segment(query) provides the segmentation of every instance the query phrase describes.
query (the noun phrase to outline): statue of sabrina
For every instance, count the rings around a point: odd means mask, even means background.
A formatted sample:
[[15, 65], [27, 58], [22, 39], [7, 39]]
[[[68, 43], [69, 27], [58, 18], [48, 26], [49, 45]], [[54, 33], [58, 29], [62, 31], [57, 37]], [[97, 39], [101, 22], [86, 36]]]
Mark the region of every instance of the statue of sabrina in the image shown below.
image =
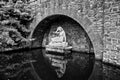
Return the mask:
[[[68, 61], [66, 60], [68, 59], [65, 59], [65, 55], [66, 55], [70, 53], [71, 52], [70, 49], [72, 49], [72, 46], [68, 46], [68, 42], [66, 42], [66, 36], [65, 32], [61, 26], [59, 26], [55, 32], [52, 33], [54, 34], [49, 36], [49, 42], [47, 46], [46, 44], [46, 49], [47, 53], [45, 54], [49, 59], [51, 63], [51, 66], [55, 67], [55, 71], [57, 74], [58, 78], [61, 78], [65, 73], [66, 69], [66, 65]], [[57, 56], [53, 54], [51, 54], [51, 52], [58, 52], [57, 55]], [[60, 56], [59, 54], [65, 54], [64, 56]]]
[[50, 38], [49, 45], [52, 46], [61, 46], [66, 47], [67, 46], [66, 41], [66, 36], [65, 32], [61, 26], [59, 26], [55, 32], [52, 33], [54, 34], [53, 37]]

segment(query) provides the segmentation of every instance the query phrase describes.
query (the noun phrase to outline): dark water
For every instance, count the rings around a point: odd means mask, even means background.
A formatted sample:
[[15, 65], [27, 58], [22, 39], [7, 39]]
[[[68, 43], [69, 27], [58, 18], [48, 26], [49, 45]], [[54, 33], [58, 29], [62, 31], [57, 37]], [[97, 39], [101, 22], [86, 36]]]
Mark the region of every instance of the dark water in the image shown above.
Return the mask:
[[[92, 55], [86, 55], [85, 57], [83, 53], [72, 52], [72, 59], [68, 61], [67, 65], [65, 66], [67, 67], [66, 70], [66, 71], [63, 77], [59, 79], [56, 74], [56, 73], [53, 68], [51, 68], [47, 61], [42, 55], [43, 54], [39, 54], [36, 59], [37, 59], [37, 62], [32, 64], [35, 66], [34, 67], [36, 71], [43, 80], [50, 80], [48, 79], [53, 80], [74, 80], [72, 79], [79, 80], [87, 80], [90, 75], [91, 74], [94, 62], [94, 58], [93, 60], [94, 56]], [[40, 50], [36, 51], [40, 53], [42, 51]], [[43, 49], [43, 53], [45, 53], [44, 51]], [[43, 66], [40, 66], [41, 65]]]
[[94, 55], [89, 54], [81, 52], [72, 52], [72, 58], [69, 58], [69, 59], [66, 65], [66, 70], [64, 75], [60, 78], [59, 79], [55, 71], [55, 70], [51, 65], [49, 62], [49, 61], [45, 56], [46, 51], [43, 49], [38, 49], [36, 50], [16, 52], [12, 53], [12, 52], [3, 54], [5, 53], [0, 54], [0, 80], [119, 80], [120, 78], [120, 69], [119, 69], [115, 67], [106, 65], [99, 61], [95, 61], [94, 59]]

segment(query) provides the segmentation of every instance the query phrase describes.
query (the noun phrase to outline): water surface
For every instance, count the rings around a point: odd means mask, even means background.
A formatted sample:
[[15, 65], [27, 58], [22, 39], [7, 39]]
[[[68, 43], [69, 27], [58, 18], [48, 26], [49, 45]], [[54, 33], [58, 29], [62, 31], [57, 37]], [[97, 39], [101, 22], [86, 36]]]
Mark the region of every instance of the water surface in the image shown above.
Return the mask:
[[55, 71], [55, 70], [51, 65], [49, 62], [49, 60], [43, 55], [47, 52], [43, 49], [37, 49], [35, 50], [28, 51], [24, 51], [5, 53], [6, 54], [2, 53], [0, 55], [0, 80], [119, 80], [120, 78], [120, 69], [115, 67], [104, 64], [103, 63], [99, 61], [95, 61], [94, 59], [94, 55], [89, 54], [85, 52], [72, 52], [72, 59], [71, 57], [66, 65], [66, 70], [64, 75], [60, 78], [59, 79]]

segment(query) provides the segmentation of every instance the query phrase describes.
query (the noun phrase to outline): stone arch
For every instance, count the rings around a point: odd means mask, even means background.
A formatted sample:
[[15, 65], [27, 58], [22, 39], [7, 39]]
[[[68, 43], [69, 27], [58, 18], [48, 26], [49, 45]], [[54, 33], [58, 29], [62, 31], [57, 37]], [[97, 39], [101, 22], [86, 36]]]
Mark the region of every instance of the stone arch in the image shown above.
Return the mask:
[[30, 36], [28, 37], [30, 38], [34, 36], [34, 33], [36, 29], [37, 26], [38, 28], [38, 24], [44, 19], [50, 16], [57, 15], [63, 15], [67, 16], [71, 18], [77, 22], [81, 25], [88, 35], [93, 45], [95, 56], [96, 59], [102, 59], [102, 53], [103, 49], [102, 40], [101, 36], [96, 32], [95, 33], [95, 29], [92, 24], [92, 23], [88, 17], [82, 17], [80, 16], [76, 13], [72, 11], [71, 13], [71, 11], [63, 10], [58, 10], [56, 9], [52, 11], [49, 11], [45, 13], [42, 15], [40, 14], [42, 13], [38, 13], [35, 18], [31, 25], [30, 26], [30, 27], [34, 26], [36, 27], [32, 28], [33, 30]]

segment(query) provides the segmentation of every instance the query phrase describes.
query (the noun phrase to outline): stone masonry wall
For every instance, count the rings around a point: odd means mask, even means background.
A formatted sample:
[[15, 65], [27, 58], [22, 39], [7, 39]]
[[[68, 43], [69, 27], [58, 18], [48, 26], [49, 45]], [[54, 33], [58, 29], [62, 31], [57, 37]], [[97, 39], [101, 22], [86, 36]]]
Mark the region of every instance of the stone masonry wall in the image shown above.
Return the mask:
[[105, 0], [104, 15], [104, 48], [103, 61], [111, 63], [115, 65], [120, 65], [120, 1], [118, 0]]
[[[102, 59], [103, 47], [103, 39], [102, 41], [103, 35], [103, 24], [104, 26], [103, 21], [103, 0], [38, 0], [36, 3], [30, 5], [34, 5], [35, 4], [35, 6], [32, 6], [34, 13], [35, 11], [36, 16], [33, 22], [32, 24], [31, 22], [31, 26], [30, 26], [33, 31], [34, 32], [30, 34], [33, 35], [34, 38], [36, 36], [32, 34], [36, 34], [36, 33], [40, 26], [38, 26], [41, 21], [45, 18], [53, 15], [65, 15], [74, 19], [75, 20], [81, 25], [88, 35], [93, 44], [95, 56], [98, 59]], [[30, 37], [31, 39], [31, 36]]]
[[[84, 24], [90, 24], [89, 28], [91, 29], [89, 30], [94, 32], [94, 34], [99, 34], [100, 35], [95, 41], [99, 38], [101, 38], [103, 41], [99, 43], [103, 45], [102, 46], [103, 49], [99, 50], [102, 52], [100, 53], [99, 53], [98, 48], [95, 54], [95, 55], [100, 54], [103, 54], [102, 59], [103, 57], [103, 61], [111, 63], [116, 65], [120, 65], [120, 36], [119, 38], [120, 30], [120, 8], [119, 4], [120, 4], [119, 0], [63, 0], [40, 0], [40, 1], [38, 0], [40, 4], [38, 5], [40, 6], [38, 10], [41, 15], [41, 17], [38, 18], [41, 18], [45, 15], [49, 14], [50, 11], [48, 10], [55, 11], [51, 9], [61, 9], [66, 11], [67, 9], [69, 12], [69, 14], [73, 12], [77, 14], [77, 18], [78, 16], [84, 18], [84, 19], [86, 23]], [[92, 40], [94, 48], [101, 46], [97, 43], [93, 43], [95, 42], [93, 41]], [[92, 38], [96, 38], [94, 37], [96, 36], [92, 35]], [[75, 14], [72, 14], [72, 16], [76, 16]], [[89, 29], [85, 27], [84, 29]], [[91, 33], [87, 32], [89, 36], [89, 34]], [[54, 11], [53, 13], [55, 13]], [[91, 37], [90, 35], [89, 37]]]
[[[120, 35], [119, 37], [120, 31], [120, 1], [118, 0], [31, 0], [26, 4], [30, 9], [35, 16], [33, 22], [31, 22], [30, 27], [31, 33], [29, 38], [33, 38], [31, 37], [33, 34], [35, 29], [40, 29], [35, 27], [45, 18], [49, 16], [59, 14], [68, 16], [72, 18], [78, 22], [83, 28], [86, 32], [90, 38], [92, 42], [94, 49], [95, 56], [100, 57], [98, 58], [103, 59], [103, 61], [111, 63], [116, 65], [120, 65]], [[42, 30], [37, 30], [40, 31]]]

